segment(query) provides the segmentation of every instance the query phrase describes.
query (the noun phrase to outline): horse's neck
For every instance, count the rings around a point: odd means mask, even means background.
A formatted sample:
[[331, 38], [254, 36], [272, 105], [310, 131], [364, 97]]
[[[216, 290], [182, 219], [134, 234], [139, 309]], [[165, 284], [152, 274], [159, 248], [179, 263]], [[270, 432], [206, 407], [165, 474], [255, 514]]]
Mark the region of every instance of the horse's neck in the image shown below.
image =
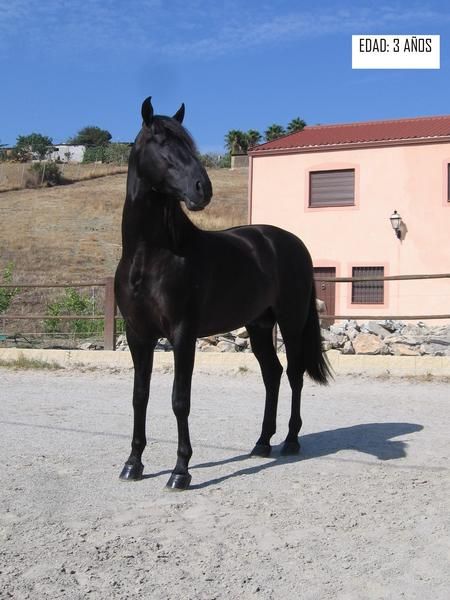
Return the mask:
[[123, 252], [133, 254], [138, 244], [145, 242], [149, 248], [165, 248], [177, 254], [183, 253], [197, 230], [182, 210], [178, 201], [166, 197], [154, 190], [147, 184], [138, 178], [135, 173], [128, 173], [127, 192], [123, 214], [122, 229]]

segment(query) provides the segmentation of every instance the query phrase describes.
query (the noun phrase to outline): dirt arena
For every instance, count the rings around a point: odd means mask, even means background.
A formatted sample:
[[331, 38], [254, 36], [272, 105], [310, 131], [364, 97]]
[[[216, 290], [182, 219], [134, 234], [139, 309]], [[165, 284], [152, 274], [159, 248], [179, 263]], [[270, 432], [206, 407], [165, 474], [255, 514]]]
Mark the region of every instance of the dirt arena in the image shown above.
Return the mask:
[[[192, 488], [184, 493], [163, 490], [176, 456], [176, 428], [170, 405], [171, 373], [154, 374], [149, 411], [149, 444], [144, 455], [145, 480], [126, 484], [117, 479], [130, 445], [132, 372], [20, 371], [0, 370], [1, 397], [0, 444], [2, 457], [0, 499], [0, 598], [19, 600], [95, 599], [208, 600], [218, 599], [385, 600], [447, 600], [449, 596], [449, 531], [450, 499], [448, 424], [449, 384], [437, 381], [340, 377], [327, 389], [306, 382], [303, 400], [302, 456], [294, 459], [281, 458], [277, 449], [268, 460], [247, 457], [258, 436], [263, 408], [263, 385], [255, 373], [198, 373], [194, 376], [191, 432], [194, 454], [191, 462]], [[289, 391], [285, 382], [281, 392], [276, 444], [281, 442], [287, 430]]]

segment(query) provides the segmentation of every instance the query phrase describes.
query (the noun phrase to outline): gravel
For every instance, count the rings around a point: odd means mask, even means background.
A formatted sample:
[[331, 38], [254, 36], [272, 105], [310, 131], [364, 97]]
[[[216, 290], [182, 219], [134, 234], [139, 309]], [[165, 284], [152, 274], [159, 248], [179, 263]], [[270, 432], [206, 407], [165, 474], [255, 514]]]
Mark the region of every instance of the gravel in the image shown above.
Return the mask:
[[[134, 483], [119, 482], [118, 476], [130, 447], [132, 374], [128, 372], [23, 371], [0, 369], [1, 400], [0, 445], [3, 459], [0, 494], [0, 599], [169, 599], [180, 600], [247, 599], [364, 600], [399, 599], [448, 600], [450, 487], [448, 459], [448, 385], [438, 381], [340, 377], [326, 389], [307, 382], [304, 390], [301, 458], [281, 458], [278, 446], [270, 459], [247, 457], [258, 436], [263, 410], [263, 388], [260, 378], [251, 373], [197, 373], [194, 377], [190, 425], [194, 454], [191, 462], [192, 488], [180, 494], [163, 490], [176, 458], [176, 428], [170, 405], [171, 373], [154, 374], [149, 409], [149, 443], [144, 456], [145, 480]], [[273, 443], [280, 444], [287, 430], [290, 390], [284, 382], [281, 392], [277, 433]]]

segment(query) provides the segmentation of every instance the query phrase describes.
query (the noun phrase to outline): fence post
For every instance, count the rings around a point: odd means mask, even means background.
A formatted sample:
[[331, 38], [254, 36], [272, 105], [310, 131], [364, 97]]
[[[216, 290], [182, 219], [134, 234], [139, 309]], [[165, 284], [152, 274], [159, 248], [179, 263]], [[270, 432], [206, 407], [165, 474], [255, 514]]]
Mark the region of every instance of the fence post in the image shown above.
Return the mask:
[[116, 303], [114, 291], [114, 277], [107, 277], [105, 280], [105, 305], [104, 338], [104, 350], [115, 350], [116, 320], [115, 321], [116, 311]]

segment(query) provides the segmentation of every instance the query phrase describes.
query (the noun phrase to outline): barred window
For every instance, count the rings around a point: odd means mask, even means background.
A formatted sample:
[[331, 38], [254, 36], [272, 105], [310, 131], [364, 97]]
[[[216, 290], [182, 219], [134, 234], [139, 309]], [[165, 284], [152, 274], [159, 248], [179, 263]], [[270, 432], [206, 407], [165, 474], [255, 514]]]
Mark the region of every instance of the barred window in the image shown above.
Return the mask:
[[[359, 304], [380, 304], [384, 303], [384, 283], [383, 279], [378, 281], [370, 281], [352, 282], [352, 303]], [[352, 272], [352, 277], [384, 277], [384, 267], [353, 267]]]
[[351, 206], [355, 204], [355, 169], [347, 169], [345, 170], [331, 170], [310, 172], [310, 188], [309, 207]]

